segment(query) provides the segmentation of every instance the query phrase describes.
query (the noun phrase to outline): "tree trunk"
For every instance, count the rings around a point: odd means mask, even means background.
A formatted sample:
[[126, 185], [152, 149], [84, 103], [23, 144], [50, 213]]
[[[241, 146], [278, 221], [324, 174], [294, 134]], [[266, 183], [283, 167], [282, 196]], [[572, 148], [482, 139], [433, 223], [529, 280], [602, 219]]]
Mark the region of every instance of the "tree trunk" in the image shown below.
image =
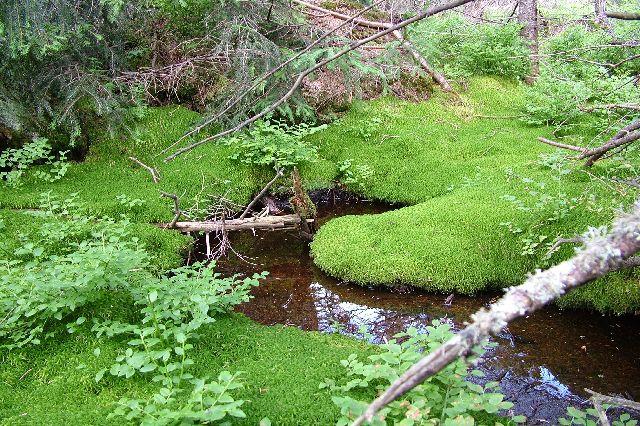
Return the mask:
[[539, 59], [538, 54], [539, 50], [538, 39], [538, 15], [537, 0], [518, 0], [518, 22], [523, 25], [521, 35], [524, 37], [528, 44], [531, 52], [531, 70], [530, 75], [526, 77], [527, 83], [532, 84], [539, 74]]
[[595, 22], [599, 25], [608, 27], [608, 19], [606, 15], [606, 0], [594, 0]]

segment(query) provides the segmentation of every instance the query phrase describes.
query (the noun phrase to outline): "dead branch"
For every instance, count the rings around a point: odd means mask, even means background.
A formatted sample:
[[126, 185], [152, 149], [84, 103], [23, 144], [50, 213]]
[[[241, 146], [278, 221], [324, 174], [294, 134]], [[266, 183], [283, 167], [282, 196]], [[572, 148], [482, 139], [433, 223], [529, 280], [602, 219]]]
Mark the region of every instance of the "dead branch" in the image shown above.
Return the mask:
[[640, 13], [624, 12], [608, 12], [607, 11], [606, 16], [610, 18], [624, 20], [640, 20]]
[[555, 252], [562, 244], [572, 243], [575, 244], [579, 244], [584, 243], [584, 239], [579, 236], [575, 236], [577, 237], [567, 238], [558, 238], [555, 242], [550, 248], [547, 253], [546, 256], [548, 256]]
[[538, 140], [547, 144], [564, 149], [576, 151], [582, 153], [576, 158], [581, 159], [587, 159], [584, 167], [590, 167], [597, 161], [610, 151], [617, 149], [615, 148], [625, 147], [635, 141], [640, 139], [640, 120], [636, 120], [623, 128], [607, 142], [599, 147], [591, 149], [577, 146], [564, 144], [539, 137]]
[[640, 139], [640, 120], [637, 120], [626, 126], [622, 129], [611, 139], [600, 147], [584, 153], [579, 156], [580, 159], [588, 158], [585, 166], [589, 167], [606, 153], [610, 150], [630, 143]]
[[168, 193], [161, 191], [161, 197], [171, 198], [174, 202], [174, 216], [171, 222], [163, 227], [172, 229], [176, 227], [176, 224], [178, 220], [183, 214], [179, 206], [180, 202], [179, 197], [175, 194]]
[[624, 103], [618, 104], [605, 104], [595, 105], [587, 107], [582, 107], [580, 108], [582, 111], [589, 112], [600, 109], [622, 109], [629, 110], [640, 111], [640, 104]]
[[414, 59], [435, 82], [446, 92], [454, 92], [454, 91], [448, 80], [444, 76], [444, 75], [435, 70], [424, 57], [415, 47], [411, 41], [404, 36], [400, 31], [394, 31], [393, 34], [407, 51], [412, 55]]
[[328, 31], [295, 55], [280, 64], [266, 73], [247, 89], [235, 98], [235, 100], [228, 105], [221, 111], [194, 128], [185, 134], [174, 143], [162, 151], [161, 154], [166, 153], [170, 149], [190, 136], [199, 132], [207, 126], [217, 120], [234, 107], [243, 99], [256, 89], [257, 87], [276, 73], [309, 51], [331, 35], [350, 24], [355, 19], [380, 4], [383, 0], [378, 0], [341, 24]]
[[275, 183], [277, 179], [283, 175], [282, 169], [278, 169], [276, 174], [274, 178], [265, 185], [265, 186], [247, 206], [239, 218], [240, 219], [244, 219], [248, 214], [257, 201], [259, 201], [273, 184]]
[[383, 393], [370, 404], [362, 416], [355, 420], [354, 425], [360, 425], [367, 421], [371, 421], [376, 413], [382, 408], [438, 372], [455, 360], [470, 353], [474, 347], [490, 336], [498, 333], [510, 322], [518, 318], [523, 317], [543, 307], [569, 291], [613, 271], [620, 269], [626, 260], [640, 250], [640, 200], [637, 200], [630, 214], [622, 215], [615, 220], [609, 233], [589, 240], [575, 256], [545, 271], [538, 271], [527, 279], [523, 284], [510, 288], [500, 300], [490, 306], [488, 310], [482, 309], [472, 316], [473, 322], [437, 349], [426, 356], [412, 366]]
[[321, 61], [315, 65], [300, 73], [288, 91], [282, 97], [260, 112], [229, 129], [203, 139], [187, 146], [176, 151], [165, 159], [166, 162], [170, 161], [183, 154], [207, 142], [224, 137], [240, 130], [260, 119], [273, 111], [289, 99], [301, 85], [304, 78], [319, 69], [363, 45], [401, 29], [413, 23], [442, 12], [468, 3], [475, 0], [454, 0], [450, 3], [430, 7], [426, 10], [412, 17], [363, 39], [357, 41], [350, 44], [346, 47], [333, 55]]
[[637, 178], [635, 179], [629, 180], [625, 180], [617, 178], [612, 178], [613, 181], [627, 185], [635, 188], [640, 189], [640, 183]]
[[640, 403], [623, 398], [604, 395], [585, 388], [585, 391], [592, 395], [590, 399], [592, 402], [595, 409], [598, 413], [600, 424], [602, 426], [610, 426], [610, 423], [607, 417], [606, 412], [602, 404], [609, 404], [634, 410], [640, 412]]
[[550, 140], [543, 137], [539, 137], [538, 140], [546, 144], [557, 147], [561, 148], [575, 151], [583, 153], [588, 150], [587, 149], [582, 147], [571, 145], [561, 143]]
[[[435, 70], [415, 47], [401, 32], [396, 30], [391, 33], [411, 55], [415, 60], [441, 87], [446, 92], [453, 92], [453, 89], [447, 79], [441, 74]], [[392, 23], [372, 21], [359, 18], [352, 18], [348, 15], [335, 11], [321, 7], [303, 0], [291, 0], [295, 3], [311, 9], [325, 13], [343, 20], [352, 19], [352, 22], [365, 27], [376, 29], [387, 29], [393, 27]]]
[[[185, 232], [194, 232], [217, 233], [223, 230], [228, 231], [255, 230], [261, 229], [266, 230], [275, 230], [296, 229], [300, 224], [300, 217], [296, 214], [290, 214], [292, 215], [256, 217], [252, 217], [243, 219], [219, 220], [196, 222], [176, 222], [173, 228]], [[306, 223], [313, 223], [313, 219], [307, 219]], [[169, 227], [164, 224], [160, 224], [161, 227]]]
[[151, 174], [153, 182], [157, 184], [159, 181], [159, 174], [157, 170], [156, 169], [146, 165], [136, 158], [134, 157], [128, 157], [130, 160], [147, 170]]

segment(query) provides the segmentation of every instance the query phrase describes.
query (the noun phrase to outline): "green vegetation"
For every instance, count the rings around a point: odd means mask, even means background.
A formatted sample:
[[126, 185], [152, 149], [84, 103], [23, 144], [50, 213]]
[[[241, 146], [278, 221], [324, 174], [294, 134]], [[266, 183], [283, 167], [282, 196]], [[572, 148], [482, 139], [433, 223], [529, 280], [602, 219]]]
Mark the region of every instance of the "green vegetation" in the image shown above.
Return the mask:
[[[229, 200], [244, 204], [262, 183], [261, 173], [228, 158], [235, 152], [230, 148], [222, 145], [209, 144], [170, 163], [163, 163], [160, 152], [178, 139], [189, 127], [199, 120], [200, 115], [181, 107], [150, 108], [129, 138], [122, 139], [97, 136], [83, 162], [70, 164], [65, 177], [54, 182], [43, 182], [32, 173], [25, 172], [21, 187], [14, 190], [3, 189], [0, 209], [27, 209], [37, 207], [41, 193], [50, 191], [63, 198], [77, 192], [77, 200], [85, 206], [88, 213], [98, 216], [107, 215], [115, 218], [125, 212], [134, 222], [149, 223], [170, 220], [173, 215], [172, 201], [160, 198], [160, 191], [177, 194], [181, 200], [181, 207], [186, 209], [197, 204], [205, 205], [208, 197], [224, 194]], [[161, 178], [159, 184], [154, 184], [148, 171], [132, 162], [128, 157], [135, 157], [146, 165], [157, 168]], [[140, 200], [132, 209], [128, 203], [132, 200]]]
[[[472, 293], [484, 289], [517, 284], [537, 265], [547, 265], [570, 254], [572, 249], [565, 247], [548, 259], [545, 255], [558, 235], [569, 237], [610, 220], [615, 206], [628, 200], [595, 183], [587, 173], [554, 157], [555, 150], [537, 141], [537, 136], [547, 136], [549, 129], [530, 126], [511, 116], [524, 104], [524, 91], [515, 84], [488, 78], [472, 79], [461, 103], [442, 95], [427, 103], [411, 104], [388, 100], [356, 105], [340, 123], [317, 135], [320, 156], [338, 163], [348, 160], [354, 165], [367, 166], [374, 173], [353, 189], [368, 197], [411, 206], [376, 216], [343, 217], [331, 221], [321, 228], [311, 246], [316, 264], [330, 274], [356, 283], [389, 285], [407, 283], [435, 291]], [[594, 307], [605, 311], [630, 312], [640, 307], [640, 288], [636, 279], [624, 280], [619, 277], [602, 280], [619, 284], [595, 283], [565, 299], [562, 305]], [[611, 170], [604, 164], [594, 168], [593, 173], [623, 176], [631, 171]], [[368, 129], [369, 137], [361, 137], [363, 128]], [[312, 169], [305, 176], [313, 176]]]
[[[390, 419], [395, 424], [441, 424], [445, 425], [466, 424], [474, 424], [474, 418], [496, 416], [499, 410], [506, 410], [513, 407], [512, 403], [504, 400], [504, 395], [495, 392], [498, 382], [489, 382], [484, 387], [466, 380], [471, 373], [478, 378], [485, 374], [478, 370], [471, 371], [468, 363], [462, 360], [457, 360], [439, 373], [429, 378], [422, 384], [382, 409], [371, 424], [376, 425], [386, 425]], [[422, 333], [413, 327], [396, 335], [390, 341], [380, 345], [380, 352], [369, 356], [365, 361], [360, 360], [357, 354], [353, 354], [341, 363], [347, 371], [345, 378], [337, 383], [332, 379], [328, 379], [320, 386], [328, 388], [337, 395], [333, 397], [334, 403], [340, 407], [342, 416], [337, 425], [349, 425], [358, 417], [363, 414], [369, 402], [382, 392], [426, 353], [433, 351], [453, 336], [450, 325], [437, 320], [427, 327], [428, 333]], [[482, 347], [476, 347], [472, 358], [476, 358], [486, 352]], [[525, 421], [524, 416], [515, 416], [512, 420], [517, 424]]]
[[[216, 376], [219, 370], [242, 371], [240, 381], [244, 383], [244, 388], [234, 391], [234, 398], [245, 400], [246, 424], [256, 424], [266, 416], [275, 424], [334, 424], [339, 415], [327, 392], [318, 390], [318, 384], [326, 378], [338, 379], [343, 373], [339, 361], [354, 352], [361, 353], [368, 351], [366, 344], [339, 336], [305, 332], [291, 327], [266, 327], [255, 323], [243, 316], [234, 314], [217, 318], [215, 324], [204, 328], [192, 354], [194, 364], [189, 371], [196, 376]], [[93, 378], [97, 370], [110, 367], [123, 343], [105, 338], [97, 339], [86, 329], [55, 341], [50, 341], [24, 350], [0, 353], [0, 424], [113, 424], [122, 420], [106, 420], [107, 415], [115, 408], [113, 404], [122, 397], [147, 398], [153, 394], [156, 386], [144, 378], [138, 377], [127, 380], [105, 376], [98, 384]], [[99, 347], [101, 351], [97, 358], [94, 354], [94, 350]]]
[[[129, 222], [85, 216], [75, 212], [79, 207], [72, 197], [63, 201], [47, 195], [37, 211], [16, 213], [32, 219], [37, 226], [25, 226], [28, 233], [17, 234], [18, 245], [4, 246], [0, 263], [0, 358], [0, 424], [107, 424], [122, 423], [122, 418], [113, 419], [109, 414], [148, 424], [171, 424], [172, 420], [214, 421], [229, 416], [254, 424], [267, 415], [277, 423], [291, 423], [300, 418], [310, 423], [334, 421], [339, 416], [328, 395], [318, 392], [318, 383], [327, 376], [337, 378], [339, 359], [354, 351], [368, 352], [367, 345], [341, 337], [305, 333], [299, 330], [258, 325], [241, 316], [227, 314], [231, 307], [248, 299], [248, 291], [262, 276], [222, 278], [211, 269], [198, 264], [165, 272], [158, 277], [148, 266], [150, 255], [132, 234]], [[291, 374], [306, 378], [292, 385]], [[253, 406], [247, 415], [245, 405]]]

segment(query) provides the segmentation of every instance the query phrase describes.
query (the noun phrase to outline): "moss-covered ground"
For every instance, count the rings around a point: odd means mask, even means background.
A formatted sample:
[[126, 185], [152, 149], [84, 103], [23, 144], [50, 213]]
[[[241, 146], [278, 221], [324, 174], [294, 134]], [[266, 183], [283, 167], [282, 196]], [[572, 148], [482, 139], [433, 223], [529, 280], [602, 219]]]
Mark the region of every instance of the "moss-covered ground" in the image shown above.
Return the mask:
[[[524, 100], [521, 88], [514, 84], [488, 78], [473, 79], [461, 100], [441, 95], [425, 103], [413, 104], [389, 100], [357, 104], [341, 122], [316, 136], [322, 157], [336, 164], [351, 160], [352, 176], [362, 178], [352, 188], [371, 198], [409, 205], [405, 208], [375, 216], [342, 217], [331, 221], [320, 229], [312, 245], [315, 262], [329, 274], [355, 283], [393, 285], [397, 283], [410, 284], [435, 291], [473, 293], [480, 290], [517, 284], [537, 266], [543, 265], [544, 249], [558, 235], [569, 237], [582, 233], [589, 227], [607, 224], [613, 216], [614, 190], [598, 183], [597, 175], [607, 173], [607, 163], [591, 169], [592, 177], [575, 164], [561, 166], [540, 157], [554, 153], [555, 149], [536, 141], [539, 136], [549, 137], [550, 129], [528, 126], [516, 117]], [[593, 307], [604, 311], [631, 312], [640, 308], [640, 285], [635, 277], [615, 276], [590, 285], [561, 301], [563, 305]], [[527, 238], [540, 243], [531, 254], [523, 254]], [[550, 260], [557, 261], [571, 254], [571, 248], [565, 247]], [[567, 174], [554, 170], [554, 166], [571, 171]], [[306, 173], [313, 180], [313, 168]], [[584, 194], [593, 194], [592, 201]]]
[[[558, 208], [554, 203], [524, 211], [502, 196], [509, 195], [531, 207], [540, 197], [525, 190], [530, 180], [546, 183], [545, 193], [575, 197], [589, 190], [601, 201], [613, 199], [582, 171], [561, 176], [538, 161], [540, 155], [554, 150], [535, 141], [538, 136], [550, 134], [548, 129], [527, 127], [514, 117], [522, 100], [518, 86], [492, 79], [473, 79], [461, 102], [440, 94], [427, 103], [413, 104], [387, 99], [354, 105], [350, 113], [327, 130], [312, 136], [322, 159], [301, 169], [308, 188], [331, 187], [337, 180], [351, 181], [350, 188], [369, 197], [408, 206], [376, 216], [345, 217], [333, 220], [321, 228], [312, 247], [316, 263], [331, 275], [361, 283], [376, 284], [407, 283], [438, 291], [470, 292], [517, 283], [540, 261], [539, 256], [522, 255], [522, 234], [512, 234], [507, 225], [540, 235], [570, 234], [609, 221], [613, 210], [575, 207], [559, 220], [536, 227]], [[6, 251], [20, 243], [16, 235], [39, 226], [39, 221], [21, 210], [38, 208], [41, 194], [48, 191], [61, 198], [74, 193], [87, 213], [115, 217], [126, 213], [153, 258], [153, 265], [161, 271], [178, 265], [190, 240], [174, 232], [158, 229], [153, 223], [172, 219], [172, 202], [159, 196], [159, 190], [178, 194], [183, 208], [206, 205], [210, 196], [220, 195], [243, 204], [270, 179], [271, 170], [253, 168], [230, 160], [228, 146], [208, 144], [167, 164], [159, 153], [198, 120], [198, 115], [180, 107], [153, 109], [129, 141], [105, 139], [94, 142], [84, 162], [71, 165], [66, 177], [49, 184], [28, 177], [19, 189], [0, 188], [0, 242]], [[195, 352], [195, 375], [215, 374], [222, 369], [245, 372], [246, 387], [237, 397], [247, 399], [248, 423], [255, 424], [266, 415], [275, 424], [330, 424], [338, 414], [327, 393], [318, 392], [318, 382], [343, 373], [339, 361], [351, 353], [372, 350], [363, 344], [342, 337], [307, 333], [293, 328], [260, 326], [239, 315], [229, 315], [208, 327]], [[98, 424], [113, 408], [112, 403], [122, 396], [147, 396], [156, 389], [144, 379], [126, 380], [106, 378], [97, 385], [93, 379], [95, 371], [110, 364], [120, 342], [93, 338], [88, 330], [28, 349], [0, 353], [0, 424]], [[569, 296], [564, 303], [626, 313], [640, 307], [640, 292], [637, 279], [616, 274]], [[130, 155], [160, 170], [160, 184], [153, 184], [149, 173], [129, 160]], [[142, 205], [126, 206], [116, 197], [124, 195], [129, 200], [143, 200]], [[552, 260], [571, 254], [567, 247]], [[92, 353], [98, 345], [102, 351], [98, 358]], [[340, 172], [347, 159], [352, 166]]]
[[[340, 415], [328, 392], [319, 390], [318, 385], [326, 378], [338, 379], [345, 372], [339, 361], [352, 353], [365, 353], [371, 350], [366, 344], [342, 336], [307, 332], [290, 327], [277, 326], [269, 327], [261, 326], [238, 313], [220, 319], [205, 329], [193, 353], [195, 364], [191, 370], [196, 377], [215, 376], [220, 370], [241, 371], [245, 388], [233, 393], [235, 398], [247, 400], [244, 407], [248, 419], [239, 423], [256, 425], [265, 416], [274, 424], [334, 424]], [[0, 353], [0, 424], [71, 425], [122, 424], [122, 419], [106, 419], [120, 397], [148, 397], [157, 391], [157, 386], [146, 378], [128, 379], [106, 377], [97, 384], [93, 378], [96, 371], [111, 365], [122, 343], [111, 339], [97, 339], [88, 330], [26, 350]], [[98, 346], [102, 351], [97, 358], [93, 352]]]

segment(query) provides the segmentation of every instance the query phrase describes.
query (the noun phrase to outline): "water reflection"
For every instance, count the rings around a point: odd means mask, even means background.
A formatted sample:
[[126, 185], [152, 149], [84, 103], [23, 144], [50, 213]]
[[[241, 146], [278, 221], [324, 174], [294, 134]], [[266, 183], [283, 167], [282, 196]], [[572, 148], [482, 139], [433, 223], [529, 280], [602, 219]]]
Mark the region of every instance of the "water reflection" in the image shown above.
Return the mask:
[[[528, 416], [530, 424], [555, 424], [555, 420], [566, 412], [566, 405], [576, 405], [585, 400], [584, 387], [603, 393], [616, 394], [636, 400], [640, 397], [640, 324], [635, 317], [613, 318], [582, 311], [561, 311], [552, 307], [510, 324], [509, 329], [496, 338], [498, 346], [485, 354], [479, 368], [486, 373], [485, 381], [498, 381], [506, 397], [515, 403], [514, 412]], [[325, 275], [315, 267], [309, 257], [307, 243], [293, 234], [281, 232], [264, 232], [254, 236], [250, 233], [237, 233], [232, 235], [233, 246], [245, 256], [249, 256], [256, 265], [251, 265], [234, 258], [218, 263], [223, 272], [249, 274], [267, 269], [270, 273], [268, 280], [253, 290], [254, 300], [239, 307], [239, 311], [264, 324], [286, 324], [304, 329], [340, 333], [361, 338], [365, 330], [372, 343], [380, 343], [411, 326], [423, 331], [435, 319], [445, 319], [456, 329], [476, 310], [491, 303], [498, 295], [471, 297], [456, 296], [450, 306], [445, 306], [446, 295], [430, 294], [415, 290], [403, 293], [395, 293], [384, 289], [363, 287], [341, 283]], [[383, 211], [384, 207], [368, 204], [338, 204], [329, 210], [334, 215], [372, 213]]]

